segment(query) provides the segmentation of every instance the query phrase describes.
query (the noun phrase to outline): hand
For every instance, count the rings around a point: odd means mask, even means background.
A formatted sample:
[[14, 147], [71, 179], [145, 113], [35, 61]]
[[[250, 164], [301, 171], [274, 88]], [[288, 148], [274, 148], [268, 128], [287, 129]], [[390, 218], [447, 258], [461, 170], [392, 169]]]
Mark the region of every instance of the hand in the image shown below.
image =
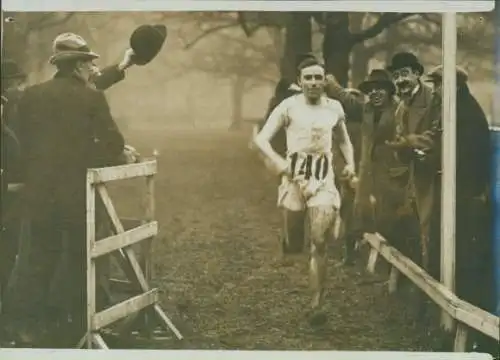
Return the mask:
[[396, 148], [400, 148], [409, 147], [410, 145], [409, 141], [407, 137], [400, 136], [398, 135], [394, 141], [386, 141], [385, 144], [391, 147]]
[[409, 146], [413, 147], [417, 147], [417, 145], [419, 142], [419, 136], [415, 134], [408, 134], [406, 138]]
[[327, 85], [328, 83], [338, 85], [339, 83], [335, 76], [332, 74], [327, 74], [325, 78]]
[[137, 163], [141, 161], [141, 157], [139, 153], [136, 149], [129, 145], [125, 145], [123, 153], [126, 163], [129, 164]]
[[357, 191], [359, 186], [359, 178], [356, 176], [353, 176], [349, 182], [350, 187], [355, 191]]
[[118, 67], [121, 71], [125, 70], [131, 66], [135, 64], [134, 59], [135, 54], [133, 50], [133, 49], [130, 48], [125, 51], [124, 56]]
[[349, 164], [347, 164], [344, 168], [341, 174], [341, 178], [350, 181], [354, 176], [355, 178], [355, 169], [353, 165]]

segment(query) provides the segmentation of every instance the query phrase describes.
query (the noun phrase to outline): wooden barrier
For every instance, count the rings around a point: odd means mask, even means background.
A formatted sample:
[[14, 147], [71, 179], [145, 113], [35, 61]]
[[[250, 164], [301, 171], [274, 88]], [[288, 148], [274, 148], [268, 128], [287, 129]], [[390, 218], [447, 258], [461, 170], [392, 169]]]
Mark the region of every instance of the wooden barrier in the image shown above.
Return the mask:
[[[159, 293], [157, 288], [150, 288], [149, 283], [151, 279], [151, 242], [158, 232], [158, 224], [154, 219], [154, 176], [157, 171], [157, 164], [156, 160], [140, 162], [142, 163], [87, 170], [87, 213], [87, 330], [85, 335], [79, 342], [77, 347], [96, 348], [104, 349], [108, 348], [101, 334], [104, 328], [122, 319], [129, 318], [135, 319], [141, 312], [147, 325], [148, 313], [144, 310], [149, 310], [167, 330], [171, 330], [180, 341], [183, 337], [179, 331], [159, 306]], [[147, 187], [147, 202], [145, 218], [141, 225], [125, 230], [122, 220], [118, 217], [112, 201], [109, 196], [106, 186], [108, 182], [145, 176]], [[129, 285], [134, 287], [137, 291], [137, 295], [113, 305], [105, 310], [96, 311], [96, 262], [104, 256], [114, 255], [129, 281]], [[113, 228], [114, 235], [96, 240], [96, 194], [100, 197]], [[144, 245], [142, 253], [142, 267], [132, 247], [139, 243]]]
[[368, 262], [367, 270], [373, 274], [379, 254], [391, 265], [391, 269], [388, 284], [389, 292], [394, 292], [397, 288], [397, 282], [400, 274], [404, 275], [410, 280], [431, 299], [444, 311], [457, 321], [454, 349], [457, 352], [465, 352], [466, 348], [468, 328], [472, 328], [494, 339], [500, 341], [500, 318], [490, 313], [472, 305], [460, 299], [445, 286], [433, 278], [426, 272], [396, 249], [388, 244], [386, 240], [379, 234], [372, 234], [364, 233], [364, 241], [371, 246]]

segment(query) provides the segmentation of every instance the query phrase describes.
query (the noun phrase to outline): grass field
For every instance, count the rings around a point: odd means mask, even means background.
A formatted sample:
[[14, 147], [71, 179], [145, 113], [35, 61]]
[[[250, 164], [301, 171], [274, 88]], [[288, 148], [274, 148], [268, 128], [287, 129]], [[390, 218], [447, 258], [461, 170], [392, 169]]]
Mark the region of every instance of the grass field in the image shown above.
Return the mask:
[[[307, 256], [290, 266], [282, 266], [278, 260], [280, 216], [276, 208], [276, 181], [248, 148], [248, 135], [213, 130], [209, 132], [195, 131], [161, 133], [150, 131], [127, 136], [130, 143], [147, 156], [155, 149], [159, 150], [159, 172], [156, 179], [156, 217], [160, 225], [160, 234], [154, 246], [154, 284], [162, 290], [162, 306], [176, 322], [186, 338], [181, 347], [195, 349], [340, 350], [398, 350], [405, 351], [432, 350], [432, 337], [415, 323], [412, 295], [408, 293], [389, 296], [383, 282], [388, 278], [383, 271], [371, 276], [365, 272], [366, 258], [362, 258], [357, 266], [350, 268], [335, 267], [341, 259], [341, 244], [331, 244], [329, 266], [327, 305], [329, 321], [322, 329], [312, 329], [303, 315], [309, 299], [307, 279]], [[112, 190], [122, 216], [138, 216], [139, 185], [134, 181], [115, 186]], [[167, 340], [154, 343], [154, 348], [180, 347]]]

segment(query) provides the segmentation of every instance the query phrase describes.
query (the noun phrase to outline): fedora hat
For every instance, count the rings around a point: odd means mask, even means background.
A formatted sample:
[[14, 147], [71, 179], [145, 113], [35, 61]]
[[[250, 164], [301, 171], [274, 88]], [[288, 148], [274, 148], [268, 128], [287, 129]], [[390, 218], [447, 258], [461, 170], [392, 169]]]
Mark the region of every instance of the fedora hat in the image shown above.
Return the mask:
[[366, 94], [375, 86], [381, 86], [386, 88], [391, 92], [389, 93], [393, 94], [397, 91], [392, 81], [388, 72], [382, 69], [373, 69], [364, 81], [360, 83], [358, 87], [362, 92]]
[[6, 80], [9, 79], [25, 79], [26, 75], [21, 69], [15, 61], [10, 59], [4, 59], [6, 60], [2, 60], [1, 71], [2, 71], [1, 78]]
[[414, 70], [420, 73], [421, 76], [424, 72], [424, 66], [419, 62], [418, 58], [413, 53], [407, 52], [401, 52], [394, 55], [391, 60], [391, 64], [387, 68], [388, 72], [393, 72], [397, 70], [402, 68], [409, 67]]
[[52, 50], [54, 54], [49, 58], [49, 63], [54, 64], [62, 61], [75, 60], [79, 59], [82, 60], [91, 60], [99, 58], [99, 55], [91, 51], [86, 42], [81, 36], [73, 33], [63, 33], [54, 38]]
[[155, 58], [161, 49], [167, 37], [167, 29], [165, 25], [151, 25], [148, 24], [139, 26], [135, 29], [130, 38], [130, 46], [134, 52], [134, 63], [138, 65], [144, 65], [150, 62], [154, 58]]
[[[426, 75], [426, 81], [431, 82], [437, 82], [442, 81], [443, 75], [443, 67], [442, 65], [438, 65], [430, 70]], [[456, 80], [458, 84], [464, 84], [467, 82], [468, 78], [468, 74], [466, 70], [459, 66], [456, 66]]]

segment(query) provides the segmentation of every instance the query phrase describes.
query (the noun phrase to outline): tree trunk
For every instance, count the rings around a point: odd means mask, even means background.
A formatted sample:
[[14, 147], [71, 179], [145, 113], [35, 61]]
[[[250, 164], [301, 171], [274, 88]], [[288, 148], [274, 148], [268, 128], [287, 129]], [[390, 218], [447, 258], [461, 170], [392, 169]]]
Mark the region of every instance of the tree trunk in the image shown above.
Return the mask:
[[[351, 72], [350, 78], [352, 86], [356, 87], [364, 80], [367, 75], [368, 71], [368, 66], [371, 55], [368, 52], [363, 42], [354, 46], [352, 50], [351, 57]], [[363, 23], [366, 13], [352, 13], [350, 19], [350, 26], [352, 33], [360, 33], [363, 29]]]
[[283, 56], [281, 62], [281, 77], [292, 82], [296, 81], [296, 58], [298, 54], [307, 53], [312, 51], [312, 36], [311, 15], [306, 12], [294, 12], [288, 14], [286, 25], [285, 43], [284, 47]]
[[392, 57], [395, 53], [397, 50], [397, 45], [399, 42], [398, 36], [399, 37], [398, 31], [397, 24], [390, 26], [386, 31], [386, 43], [387, 43], [385, 55], [385, 61], [386, 65], [390, 64]]
[[351, 82], [353, 87], [357, 87], [366, 77], [368, 74], [369, 67], [370, 55], [366, 48], [363, 44], [359, 44], [354, 47], [352, 52], [351, 73]]
[[346, 87], [348, 83], [350, 64], [350, 56], [353, 45], [352, 37], [349, 27], [349, 14], [346, 12], [331, 12], [326, 15], [325, 28], [325, 33], [323, 43], [323, 50], [326, 72], [334, 75], [342, 86]]
[[245, 92], [246, 78], [240, 76], [236, 76], [232, 84], [232, 120], [229, 130], [238, 130], [242, 127], [243, 115], [243, 101]]

